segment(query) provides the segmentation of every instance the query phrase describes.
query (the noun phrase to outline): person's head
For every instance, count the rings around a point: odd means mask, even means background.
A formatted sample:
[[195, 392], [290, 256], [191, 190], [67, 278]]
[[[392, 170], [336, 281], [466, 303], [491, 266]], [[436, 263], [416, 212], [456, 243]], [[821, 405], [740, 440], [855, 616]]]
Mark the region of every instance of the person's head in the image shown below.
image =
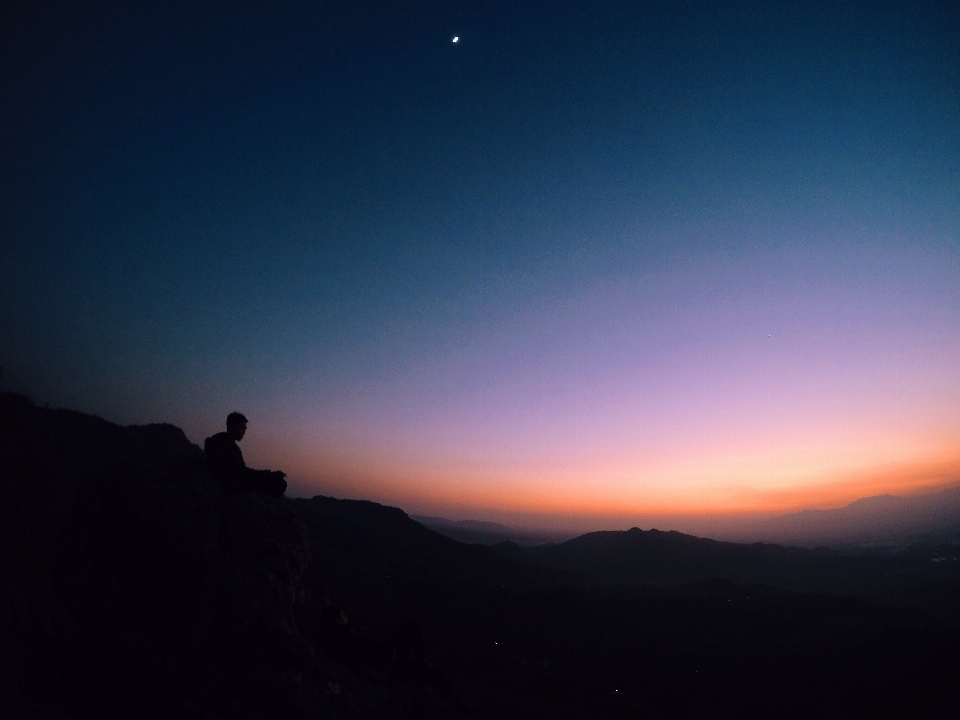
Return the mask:
[[242, 439], [246, 431], [248, 422], [247, 418], [242, 414], [238, 412], [233, 412], [228, 415], [226, 424], [227, 426], [227, 432], [230, 437], [238, 441]]

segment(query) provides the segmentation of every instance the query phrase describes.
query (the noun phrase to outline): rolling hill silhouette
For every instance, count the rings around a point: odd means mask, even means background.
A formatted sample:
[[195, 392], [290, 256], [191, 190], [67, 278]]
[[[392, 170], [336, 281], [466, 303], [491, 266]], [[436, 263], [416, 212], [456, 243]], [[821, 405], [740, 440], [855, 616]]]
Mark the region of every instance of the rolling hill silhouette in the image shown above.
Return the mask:
[[[199, 449], [172, 425], [121, 427], [88, 414], [39, 408], [25, 398], [0, 392], [0, 648], [0, 714], [4, 717], [209, 717], [232, 718], [589, 718], [775, 716], [955, 717], [960, 709], [956, 678], [960, 668], [960, 636], [948, 608], [958, 608], [956, 546], [917, 546], [892, 558], [712, 541], [672, 532], [639, 531], [591, 533], [554, 546], [523, 547], [511, 542], [492, 547], [460, 543], [426, 528], [395, 507], [333, 498], [275, 499], [255, 493], [224, 499], [206, 471]], [[316, 620], [326, 599], [344, 608], [354, 622], [382, 638], [412, 618], [420, 622], [429, 657], [449, 678], [460, 700], [453, 704], [425, 687], [376, 672], [346, 668], [324, 652]]]
[[953, 623], [960, 623], [960, 546], [955, 544], [913, 547], [896, 556], [845, 553], [828, 549], [805, 549], [760, 543], [742, 544], [705, 539], [674, 532], [628, 530], [590, 533], [558, 545], [527, 548], [507, 544], [496, 547], [505, 556], [573, 573], [588, 582], [608, 584], [667, 585], [716, 578], [740, 584], [764, 585], [794, 592], [854, 595], [866, 600], [902, 607], [913, 606], [922, 607]]

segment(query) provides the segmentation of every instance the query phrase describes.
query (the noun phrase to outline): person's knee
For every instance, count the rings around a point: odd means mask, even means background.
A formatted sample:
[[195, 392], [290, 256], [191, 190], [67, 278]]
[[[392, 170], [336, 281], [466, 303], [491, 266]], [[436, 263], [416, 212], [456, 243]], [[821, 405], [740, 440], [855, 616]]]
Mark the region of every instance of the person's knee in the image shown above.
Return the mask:
[[256, 471], [257, 473], [250, 476], [248, 482], [249, 482], [248, 489], [265, 493], [273, 497], [281, 497], [285, 492], [287, 488], [287, 483], [282, 472], [274, 471]]

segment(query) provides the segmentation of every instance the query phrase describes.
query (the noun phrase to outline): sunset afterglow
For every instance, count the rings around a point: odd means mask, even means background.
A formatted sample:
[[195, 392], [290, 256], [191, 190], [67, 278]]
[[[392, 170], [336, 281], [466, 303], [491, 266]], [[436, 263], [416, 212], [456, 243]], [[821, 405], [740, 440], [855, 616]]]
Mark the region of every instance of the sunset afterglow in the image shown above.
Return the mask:
[[47, 54], [23, 53], [21, 79], [9, 81], [4, 137], [22, 138], [5, 165], [5, 261], [1, 267], [3, 385], [51, 405], [73, 407], [123, 423], [174, 422], [200, 445], [236, 409], [251, 418], [242, 448], [250, 466], [284, 469], [294, 494], [368, 499], [442, 517], [577, 528], [626, 527], [645, 518], [780, 512], [837, 506], [880, 493], [904, 494], [960, 482], [960, 54], [940, 10], [885, 4], [870, 15], [827, 6], [820, 14], [765, 5], [749, 23], [731, 9], [622, 6], [596, 13], [529, 4], [498, 15], [468, 4], [421, 16], [396, 10], [277, 13], [264, 6], [230, 32], [202, 12], [167, 27], [156, 8], [109, 21], [96, 42], [64, 25]]

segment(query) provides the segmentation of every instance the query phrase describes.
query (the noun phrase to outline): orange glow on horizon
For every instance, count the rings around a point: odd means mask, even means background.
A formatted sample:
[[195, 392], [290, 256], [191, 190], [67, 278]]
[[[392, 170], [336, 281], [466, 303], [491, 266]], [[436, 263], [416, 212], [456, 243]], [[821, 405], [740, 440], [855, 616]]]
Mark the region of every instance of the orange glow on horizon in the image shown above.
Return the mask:
[[[441, 513], [462, 518], [501, 513], [564, 516], [693, 516], [727, 514], [780, 514], [804, 509], [840, 507], [860, 498], [883, 494], [904, 494], [935, 489], [960, 481], [960, 453], [953, 448], [901, 448], [900, 452], [865, 449], [850, 454], [784, 450], [751, 456], [718, 457], [648, 466], [630, 475], [623, 465], [589, 469], [577, 464], [565, 469], [558, 463], [527, 463], [525, 467], [476, 463], [446, 463], [420, 458], [420, 462], [392, 463], [385, 457], [357, 461], [345, 454], [335, 458], [302, 456], [290, 472], [307, 494], [320, 493], [397, 505], [412, 512]], [[872, 451], [881, 457], [881, 461], [868, 462]]]

